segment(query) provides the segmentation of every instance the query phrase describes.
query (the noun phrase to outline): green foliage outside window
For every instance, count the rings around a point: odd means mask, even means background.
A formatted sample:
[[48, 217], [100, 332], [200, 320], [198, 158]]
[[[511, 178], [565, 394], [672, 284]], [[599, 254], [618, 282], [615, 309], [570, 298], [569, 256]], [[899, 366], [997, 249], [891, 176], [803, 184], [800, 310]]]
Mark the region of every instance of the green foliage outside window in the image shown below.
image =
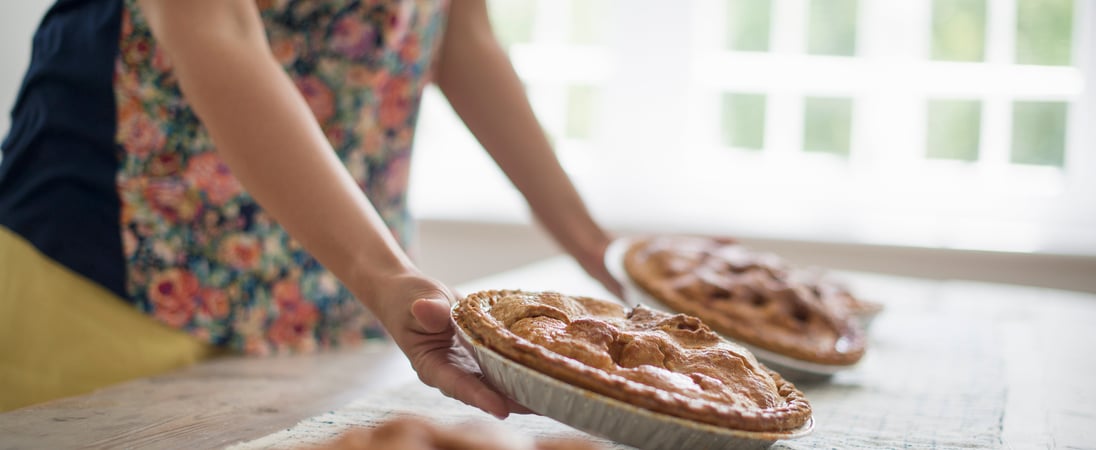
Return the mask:
[[986, 23], [986, 0], [932, 0], [932, 59], [952, 61], [983, 61], [985, 57]]
[[579, 139], [588, 139], [592, 137], [596, 122], [596, 118], [599, 110], [600, 96], [600, 91], [594, 86], [582, 84], [568, 86], [566, 94], [566, 124], [565, 135], [570, 138]]
[[929, 100], [927, 111], [927, 122], [926, 157], [932, 159], [944, 159], [973, 162], [977, 160], [979, 156], [981, 113], [982, 102], [974, 100]]
[[766, 96], [761, 94], [749, 94], [727, 93], [722, 96], [721, 121], [722, 142], [724, 146], [742, 149], [749, 149], [760, 150], [764, 148], [765, 119], [766, 107]]
[[1016, 62], [1022, 64], [1053, 65], [1071, 65], [1073, 21], [1073, 0], [1017, 0]]
[[771, 13], [772, 8], [771, 0], [727, 0], [726, 48], [735, 51], [768, 51], [770, 43]]
[[841, 98], [806, 97], [804, 107], [804, 125], [803, 150], [809, 152], [828, 153], [841, 156], [846, 156], [850, 155], [851, 143], [852, 113], [853, 103], [851, 99]]
[[516, 43], [527, 43], [531, 41], [535, 18], [536, 0], [493, 0], [488, 2], [489, 15], [494, 33], [504, 48]]
[[610, 16], [609, 0], [571, 0], [571, 22], [570, 39], [571, 43], [582, 45], [595, 45], [604, 43], [607, 29], [606, 24], [611, 23]]
[[808, 23], [808, 38], [806, 49], [809, 54], [847, 56], [853, 56], [856, 52], [858, 5], [858, 0], [811, 0], [810, 5]]
[[1060, 167], [1064, 166], [1067, 114], [1067, 104], [1062, 102], [1017, 101], [1013, 103], [1012, 145], [1010, 159], [1013, 163], [1022, 164], [1054, 166]]

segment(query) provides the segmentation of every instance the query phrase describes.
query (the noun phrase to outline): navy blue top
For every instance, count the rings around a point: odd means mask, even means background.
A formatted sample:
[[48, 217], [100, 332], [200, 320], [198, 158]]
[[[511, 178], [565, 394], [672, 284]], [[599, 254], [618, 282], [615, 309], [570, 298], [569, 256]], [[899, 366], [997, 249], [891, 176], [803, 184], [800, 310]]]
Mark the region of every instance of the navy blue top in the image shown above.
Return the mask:
[[11, 114], [11, 128], [2, 145], [3, 158], [0, 162], [0, 224], [26, 239], [47, 256], [100, 284], [124, 298], [124, 261], [119, 231], [120, 205], [115, 182], [120, 148], [116, 141], [116, 110], [112, 78], [117, 54], [123, 6], [121, 0], [58, 0], [46, 14], [34, 36], [31, 61]]

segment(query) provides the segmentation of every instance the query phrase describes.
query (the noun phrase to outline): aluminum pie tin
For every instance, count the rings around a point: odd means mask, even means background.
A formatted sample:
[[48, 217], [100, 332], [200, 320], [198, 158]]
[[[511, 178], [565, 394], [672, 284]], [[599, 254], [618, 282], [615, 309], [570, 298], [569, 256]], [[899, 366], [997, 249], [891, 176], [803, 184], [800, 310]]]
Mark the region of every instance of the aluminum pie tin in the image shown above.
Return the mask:
[[[734, 338], [723, 333], [718, 333], [724, 338], [746, 348], [763, 364], [787, 378], [800, 381], [831, 376], [839, 372], [855, 368], [857, 364], [845, 365], [822, 364], [801, 360], [758, 347]], [[631, 306], [642, 305], [661, 311], [675, 314], [680, 313], [653, 297], [631, 279], [624, 266], [624, 256], [634, 241], [628, 238], [620, 238], [613, 241], [605, 252], [605, 265], [612, 276], [622, 285], [625, 302]]]
[[777, 432], [763, 432], [729, 429], [651, 411], [561, 381], [511, 360], [472, 338], [458, 325], [453, 323], [459, 337], [471, 352], [489, 382], [496, 388], [516, 402], [537, 413], [593, 435], [603, 437], [622, 444], [648, 450], [709, 449], [766, 449], [778, 440], [800, 438], [812, 432], [814, 425], [813, 415], [803, 426], [793, 430]]

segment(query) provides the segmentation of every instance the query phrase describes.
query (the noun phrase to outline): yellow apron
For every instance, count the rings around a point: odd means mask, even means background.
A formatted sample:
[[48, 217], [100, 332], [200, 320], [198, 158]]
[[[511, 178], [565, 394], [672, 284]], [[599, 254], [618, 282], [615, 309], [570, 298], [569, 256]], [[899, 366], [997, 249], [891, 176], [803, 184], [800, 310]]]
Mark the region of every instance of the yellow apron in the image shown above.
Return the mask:
[[160, 373], [195, 363], [216, 353], [215, 348], [184, 333], [156, 322], [107, 290], [60, 265], [37, 251], [32, 245], [6, 228], [0, 227], [0, 412], [52, 399], [84, 393], [121, 381]]

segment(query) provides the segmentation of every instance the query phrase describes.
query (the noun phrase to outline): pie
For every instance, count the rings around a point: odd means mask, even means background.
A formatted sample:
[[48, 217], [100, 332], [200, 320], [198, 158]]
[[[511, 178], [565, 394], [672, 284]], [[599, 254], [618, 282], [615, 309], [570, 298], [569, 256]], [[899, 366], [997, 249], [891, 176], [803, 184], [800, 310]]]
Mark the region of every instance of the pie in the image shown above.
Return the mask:
[[803, 426], [811, 418], [811, 407], [804, 395], [791, 384], [759, 363], [749, 351], [722, 338], [696, 318], [682, 314], [675, 315], [642, 307], [628, 309], [616, 303], [587, 297], [574, 297], [551, 292], [485, 291], [466, 296], [455, 308], [453, 315], [456, 322], [472, 339], [511, 360], [569, 384], [651, 411], [727, 428], [751, 431], [786, 431]]
[[855, 318], [871, 305], [858, 300], [837, 284], [827, 282], [816, 273], [789, 267], [776, 255], [753, 251], [730, 239], [693, 236], [661, 236], [635, 241], [624, 254], [624, 266], [628, 276], [647, 293], [673, 310], [698, 317], [715, 330], [734, 340], [796, 359], [813, 363], [842, 366], [856, 363], [865, 353], [866, 340]]
[[826, 276], [824, 272], [812, 270], [785, 268], [789, 275], [789, 281], [806, 285], [823, 301], [827, 303], [828, 307], [834, 308], [836, 314], [844, 314], [853, 316], [864, 322], [868, 321], [883, 310], [884, 306], [879, 303], [859, 298], [851, 293], [847, 286]]
[[423, 418], [408, 416], [388, 420], [372, 428], [354, 428], [344, 432], [336, 439], [316, 447], [311, 450], [380, 450], [389, 449], [454, 450], [598, 450], [604, 448], [594, 443], [578, 439], [556, 438], [540, 438], [535, 440], [511, 431], [500, 426], [484, 422], [474, 422], [450, 425], [440, 425]]

